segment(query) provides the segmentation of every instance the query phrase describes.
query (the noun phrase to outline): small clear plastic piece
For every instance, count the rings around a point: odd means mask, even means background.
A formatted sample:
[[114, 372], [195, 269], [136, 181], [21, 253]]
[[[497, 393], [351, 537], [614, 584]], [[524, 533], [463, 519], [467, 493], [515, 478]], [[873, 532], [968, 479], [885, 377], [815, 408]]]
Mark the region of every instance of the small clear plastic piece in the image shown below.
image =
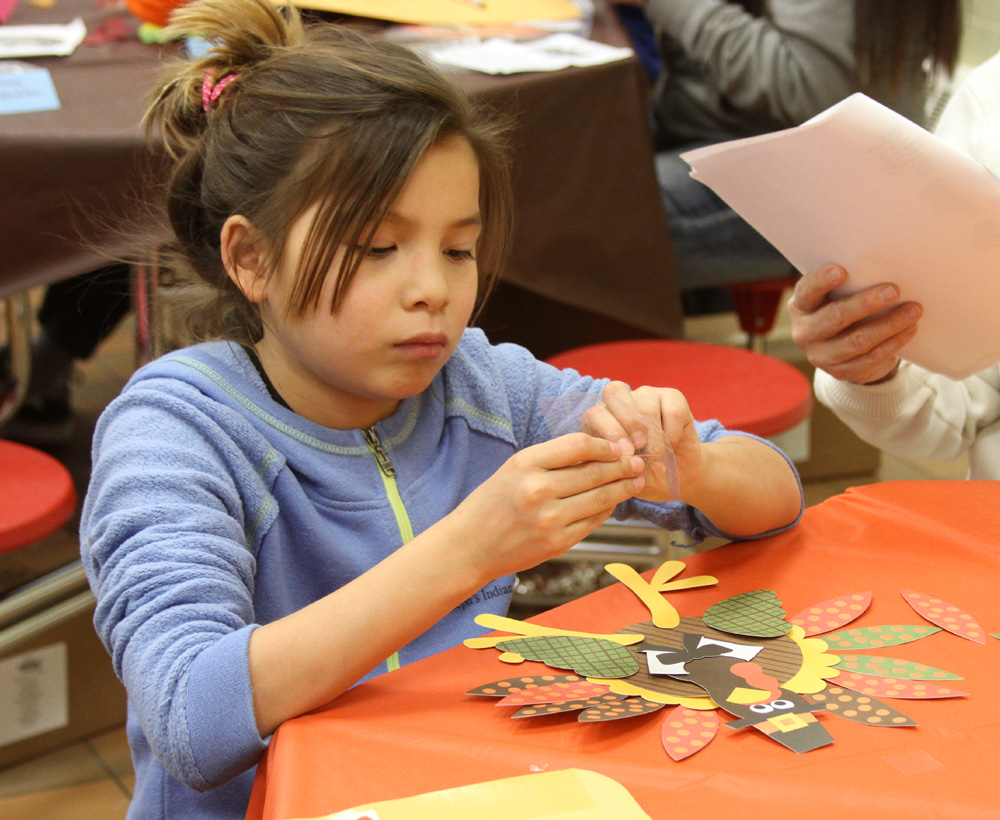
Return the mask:
[[[630, 417], [636, 426], [632, 433], [633, 441], [637, 440], [634, 433], [641, 430], [644, 446], [636, 448], [636, 453], [642, 457], [655, 480], [666, 485], [672, 497], [676, 500], [680, 499], [679, 475], [675, 457], [671, 446], [659, 424], [653, 424], [634, 407], [627, 408], [623, 405], [617, 413], [615, 407], [608, 407], [619, 418]], [[594, 408], [605, 404], [600, 394], [585, 392], [571, 392], [557, 396], [540, 399], [539, 404], [550, 433], [553, 437], [581, 431], [593, 433], [588, 424], [588, 416]]]

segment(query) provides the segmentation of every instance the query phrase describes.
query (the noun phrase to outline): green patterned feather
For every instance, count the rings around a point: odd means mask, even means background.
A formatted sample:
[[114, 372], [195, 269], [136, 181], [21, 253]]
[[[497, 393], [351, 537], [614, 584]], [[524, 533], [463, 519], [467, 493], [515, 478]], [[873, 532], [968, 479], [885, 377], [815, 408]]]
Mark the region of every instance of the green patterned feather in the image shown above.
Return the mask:
[[632, 675], [639, 671], [639, 663], [636, 657], [626, 648], [612, 641], [578, 636], [556, 635], [543, 635], [510, 639], [498, 643], [497, 647], [505, 652], [515, 653], [526, 659], [541, 662], [555, 668], [570, 669], [582, 676], [602, 678], [620, 678]]
[[714, 628], [733, 634], [750, 637], [764, 638], [785, 636], [793, 626], [785, 621], [785, 613], [775, 593], [770, 590], [754, 590], [728, 598], [710, 607], [702, 616], [705, 623]]

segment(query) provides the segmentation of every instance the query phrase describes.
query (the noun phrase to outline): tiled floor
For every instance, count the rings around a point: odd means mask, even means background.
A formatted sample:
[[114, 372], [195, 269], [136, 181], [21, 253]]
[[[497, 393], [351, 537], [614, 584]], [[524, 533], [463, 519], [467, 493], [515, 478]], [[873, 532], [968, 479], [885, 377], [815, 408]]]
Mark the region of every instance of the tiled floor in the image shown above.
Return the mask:
[[63, 748], [28, 762], [0, 771], [0, 820], [25, 820], [29, 818], [45, 818], [49, 820], [117, 820], [125, 817], [131, 794], [133, 779], [130, 758], [123, 728]]
[[[123, 729], [118, 729], [0, 771], [0, 820], [22, 820], [35, 817], [50, 820], [117, 820], [125, 816], [132, 784], [132, 772]], [[67, 463], [83, 491], [89, 468], [88, 442], [99, 411], [119, 389], [132, 370], [131, 328], [127, 322], [104, 346], [97, 357], [81, 367], [74, 402], [80, 422], [76, 443], [53, 452]], [[811, 506], [851, 486], [885, 480], [910, 479], [962, 479], [967, 465], [916, 462], [882, 456], [881, 467], [873, 473], [809, 482], [806, 486], [806, 503]], [[686, 331], [688, 338], [739, 345], [743, 343], [734, 318], [729, 315], [688, 321]], [[32, 560], [57, 566], [73, 558], [77, 549], [74, 521], [66, 531], [32, 549]], [[768, 352], [781, 358], [794, 359], [801, 355], [791, 342], [786, 317], [782, 316], [769, 342]], [[0, 582], [9, 578], [9, 572], [0, 574]]]

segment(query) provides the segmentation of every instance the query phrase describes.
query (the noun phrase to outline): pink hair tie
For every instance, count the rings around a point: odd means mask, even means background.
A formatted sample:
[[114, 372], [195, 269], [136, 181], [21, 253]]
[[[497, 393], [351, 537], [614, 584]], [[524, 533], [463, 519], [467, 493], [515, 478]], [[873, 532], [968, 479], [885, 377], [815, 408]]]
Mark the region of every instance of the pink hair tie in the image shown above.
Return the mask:
[[208, 115], [224, 89], [230, 83], [239, 76], [237, 73], [231, 73], [226, 75], [216, 82], [213, 82], [212, 77], [210, 73], [206, 73], [202, 85], [202, 97], [203, 107], [206, 115]]

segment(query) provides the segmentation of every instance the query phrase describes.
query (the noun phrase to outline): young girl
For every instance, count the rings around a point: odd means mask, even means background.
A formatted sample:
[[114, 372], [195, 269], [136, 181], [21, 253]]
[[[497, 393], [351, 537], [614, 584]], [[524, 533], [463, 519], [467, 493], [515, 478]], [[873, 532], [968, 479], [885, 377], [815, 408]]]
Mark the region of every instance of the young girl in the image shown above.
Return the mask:
[[[218, 294], [213, 311], [200, 313], [195, 325], [216, 340], [173, 353], [139, 370], [103, 415], [95, 435], [93, 476], [81, 523], [84, 561], [98, 600], [95, 624], [130, 695], [128, 731], [137, 779], [130, 817], [237, 818], [245, 813], [255, 763], [280, 722], [327, 703], [359, 681], [437, 652], [483, 631], [472, 620], [482, 612], [506, 612], [515, 573], [560, 554], [609, 517], [639, 516], [698, 537], [758, 537], [794, 524], [803, 504], [794, 468], [766, 442], [695, 420], [678, 391], [601, 383], [539, 363], [518, 346], [493, 347], [467, 323], [502, 263], [510, 206], [507, 170], [497, 131], [451, 83], [407, 50], [330, 25], [303, 27], [295, 12], [277, 13], [266, 0], [203, 0], [176, 13], [173, 34], [200, 34], [216, 45], [203, 59], [173, 65], [148, 114], [178, 161], [168, 189], [168, 210], [181, 257]], [[604, 402], [588, 413], [587, 430], [551, 438], [542, 406], [565, 393], [603, 393]], [[681, 498], [671, 499], [661, 458], [668, 444], [676, 461]]]

